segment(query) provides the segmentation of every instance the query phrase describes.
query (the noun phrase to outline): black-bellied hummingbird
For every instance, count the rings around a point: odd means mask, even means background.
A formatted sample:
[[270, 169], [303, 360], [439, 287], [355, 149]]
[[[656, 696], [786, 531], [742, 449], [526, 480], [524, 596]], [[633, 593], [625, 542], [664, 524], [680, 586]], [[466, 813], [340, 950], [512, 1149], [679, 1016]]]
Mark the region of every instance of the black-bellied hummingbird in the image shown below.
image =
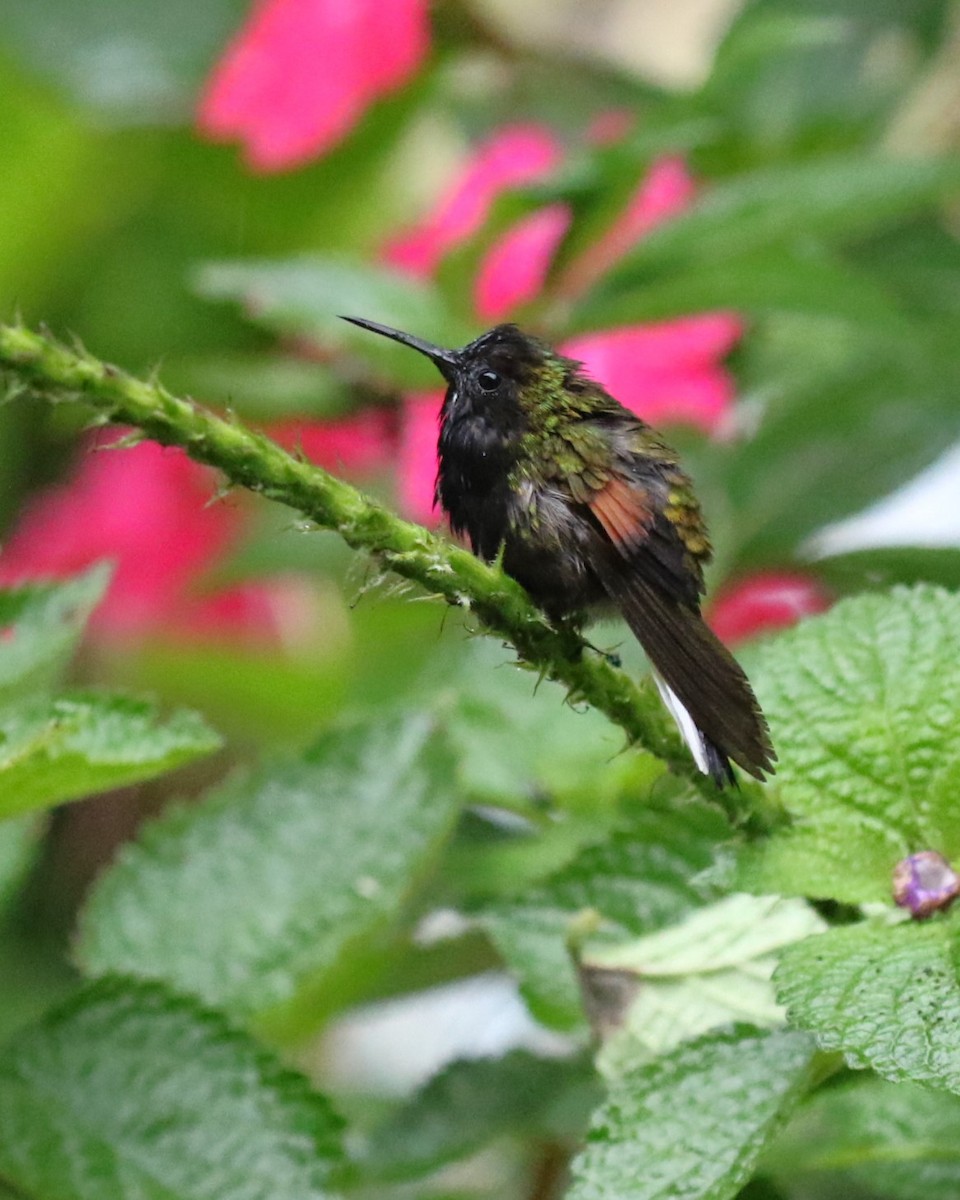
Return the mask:
[[704, 566], [712, 553], [698, 502], [674, 451], [648, 426], [585, 374], [581, 366], [511, 324], [498, 325], [460, 349], [445, 349], [414, 336], [363, 318], [345, 317], [350, 322], [426, 354], [448, 382], [440, 414], [436, 497], [456, 535], [466, 533], [475, 554], [491, 562], [500, 554], [504, 570], [522, 584], [551, 620], [562, 621], [605, 607], [620, 611], [651, 661], [659, 690], [698, 766], [720, 786], [734, 781], [731, 761], [759, 779], [773, 771], [774, 753], [764, 717], [743, 669], [705, 623], [700, 611]]

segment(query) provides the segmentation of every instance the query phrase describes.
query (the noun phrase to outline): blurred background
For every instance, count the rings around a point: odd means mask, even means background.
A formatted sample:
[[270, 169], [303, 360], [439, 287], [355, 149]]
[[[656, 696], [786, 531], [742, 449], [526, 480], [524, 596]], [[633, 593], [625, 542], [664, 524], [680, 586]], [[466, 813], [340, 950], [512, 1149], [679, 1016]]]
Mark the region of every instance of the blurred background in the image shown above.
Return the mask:
[[[453, 345], [504, 319], [517, 319], [581, 359], [626, 405], [669, 432], [695, 476], [716, 546], [710, 618], [732, 645], [781, 627], [851, 591], [922, 579], [960, 585], [960, 160], [960, 6], [940, 0], [436, 0], [356, 0], [167, 0], [0, 0], [0, 312], [78, 339], [93, 353], [252, 423], [418, 520], [437, 523], [430, 502], [438, 393], [427, 363], [335, 320], [339, 311], [366, 316]], [[111, 449], [117, 434], [87, 429], [82, 415], [21, 397], [0, 409], [0, 582], [58, 577], [110, 558], [116, 574], [75, 669], [78, 680], [116, 684], [200, 709], [227, 738], [227, 749], [198, 768], [63, 810], [20, 857], [16, 900], [0, 945], [0, 1029], [12, 1028], [71, 982], [67, 950], [76, 908], [96, 872], [143, 818], [174, 796], [194, 795], [238, 761], [309, 740], [351, 711], [403, 705], [488, 669], [463, 617], [405, 594], [330, 536], [305, 529], [289, 511], [230, 492], [178, 453], [146, 445]], [[473, 946], [371, 982], [359, 999], [470, 978], [418, 1018], [436, 1034], [422, 1061], [397, 1061], [346, 1032], [322, 1053], [356, 1079], [367, 1054], [379, 1087], [405, 1086], [455, 1049], [553, 1037], [532, 1024], [486, 951]], [[513, 771], [502, 785], [467, 771], [470, 796], [510, 807], [511, 789], [548, 789], [581, 816], [595, 779], [567, 778], [528, 746], [521, 717]], [[508, 882], [508, 859], [461, 885], [491, 895]], [[458, 908], [462, 895], [438, 885], [437, 908]], [[521, 676], [514, 698], [522, 711], [531, 681]]]

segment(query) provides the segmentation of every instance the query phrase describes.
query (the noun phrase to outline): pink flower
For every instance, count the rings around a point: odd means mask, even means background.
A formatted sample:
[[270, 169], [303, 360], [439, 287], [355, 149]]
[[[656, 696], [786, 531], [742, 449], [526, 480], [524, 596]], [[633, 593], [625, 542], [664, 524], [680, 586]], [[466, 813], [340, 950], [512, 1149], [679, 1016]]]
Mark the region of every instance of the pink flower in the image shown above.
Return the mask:
[[722, 360], [739, 338], [743, 327], [736, 315], [717, 312], [655, 324], [626, 327], [572, 338], [561, 347], [563, 353], [584, 363], [588, 373], [634, 413], [655, 425], [676, 422], [692, 424], [709, 433], [714, 432], [734, 401], [735, 385]]
[[168, 625], [180, 641], [217, 642], [269, 650], [280, 648], [298, 651], [310, 646], [320, 615], [316, 589], [305, 578], [290, 574], [239, 584], [206, 596], [189, 597], [169, 615]]
[[586, 141], [598, 146], [609, 145], [623, 140], [633, 129], [635, 122], [635, 114], [628, 109], [613, 109], [599, 113], [590, 120], [585, 132]]
[[115, 447], [116, 431], [91, 437], [71, 478], [33, 498], [0, 554], [0, 584], [8, 586], [33, 580], [62, 578], [105, 558], [113, 561], [116, 569], [107, 595], [92, 618], [91, 631], [104, 640], [139, 638], [154, 633], [204, 633], [259, 643], [276, 643], [286, 636], [290, 623], [284, 616], [295, 602], [303, 612], [302, 584], [298, 594], [289, 580], [245, 584], [204, 596], [194, 590], [197, 579], [232, 548], [240, 534], [243, 517], [241, 501], [211, 503], [217, 486], [213, 472], [191, 461], [181, 450], [144, 442], [132, 447]]
[[822, 612], [829, 608], [833, 598], [818, 580], [796, 572], [779, 572], [767, 571], [734, 583], [723, 590], [711, 606], [709, 622], [719, 637], [730, 645], [761, 634], [790, 627], [804, 617]]
[[246, 161], [252, 169], [265, 172], [292, 169], [324, 153], [348, 133], [375, 99], [399, 87], [418, 70], [430, 44], [425, 0], [258, 0], [247, 22], [228, 47], [207, 84], [198, 112], [198, 130], [214, 140], [239, 140], [244, 147]]
[[239, 514], [234, 505], [208, 504], [216, 488], [213, 473], [189, 460], [182, 451], [145, 442], [129, 448], [107, 448], [118, 438], [116, 434], [98, 434], [90, 439], [71, 479], [34, 497], [0, 553], [0, 581], [7, 585], [37, 578], [61, 578], [106, 557], [116, 562], [113, 583], [92, 621], [98, 629], [120, 635], [136, 635], [164, 620], [191, 580], [226, 549], [237, 533]]
[[387, 465], [392, 457], [393, 443], [392, 414], [382, 409], [368, 408], [344, 419], [327, 421], [311, 419], [290, 419], [274, 423], [267, 430], [270, 437], [289, 450], [301, 453], [312, 462], [330, 471], [358, 475], [369, 474]]
[[570, 223], [571, 218], [568, 208], [561, 204], [554, 204], [532, 214], [518, 223], [493, 245], [479, 268], [474, 287], [474, 306], [479, 317], [486, 322], [496, 322], [505, 318], [516, 308], [535, 299], [544, 286], [551, 261]]
[[[478, 316], [485, 321], [503, 320], [516, 308], [535, 299], [544, 286], [551, 263], [572, 218], [568, 206], [554, 203], [521, 220], [492, 245], [478, 271], [473, 299]], [[560, 289], [567, 298], [584, 292], [654, 227], [684, 209], [692, 200], [694, 184], [681, 159], [663, 158], [654, 164], [617, 220], [597, 243], [588, 248], [565, 272]], [[541, 174], [557, 165], [553, 161]], [[514, 181], [499, 186], [517, 186]]]
[[439, 414], [444, 392], [439, 391], [408, 395], [404, 400], [403, 419], [397, 463], [399, 498], [402, 509], [410, 518], [423, 524], [434, 525], [440, 520], [434, 505], [434, 493], [437, 470], [437, 443]]
[[674, 156], [668, 156], [654, 162], [621, 216], [605, 236], [609, 237], [615, 231], [629, 247], [661, 223], [678, 214], [690, 205], [695, 195], [695, 184], [682, 159]]
[[418, 277], [430, 276], [448, 252], [477, 232], [486, 220], [493, 202], [503, 191], [533, 182], [547, 175], [561, 161], [560, 145], [550, 131], [539, 125], [506, 126], [479, 148], [429, 217], [417, 226], [389, 242], [382, 255], [386, 261]]
[[565, 272], [559, 289], [566, 295], [573, 296], [583, 293], [620, 261], [632, 247], [658, 225], [681, 213], [694, 200], [695, 184], [683, 161], [677, 157], [669, 156], [654, 162], [647, 175], [640, 183], [623, 211], [597, 242], [587, 249]]

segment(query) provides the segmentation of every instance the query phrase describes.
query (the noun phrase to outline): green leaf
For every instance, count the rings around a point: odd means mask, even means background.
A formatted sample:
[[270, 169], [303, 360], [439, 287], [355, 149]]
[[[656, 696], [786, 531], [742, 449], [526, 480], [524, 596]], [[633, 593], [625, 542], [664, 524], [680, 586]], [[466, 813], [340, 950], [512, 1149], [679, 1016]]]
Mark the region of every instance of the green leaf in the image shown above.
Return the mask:
[[23, 1196], [84, 1200], [323, 1200], [330, 1170], [339, 1158], [339, 1122], [322, 1096], [312, 1093], [305, 1079], [284, 1068], [247, 1036], [228, 1026], [220, 1015], [154, 986], [110, 979], [87, 989], [31, 1029], [21, 1033], [0, 1055], [0, 1177]]
[[39, 826], [36, 818], [30, 814], [17, 818], [0, 821], [0, 909], [1, 911], [21, 882], [32, 861], [39, 838]]
[[817, 575], [840, 592], [857, 592], [869, 589], [889, 588], [897, 584], [912, 585], [920, 583], [933, 583], [952, 590], [960, 590], [960, 547], [903, 546], [884, 546], [852, 551], [816, 560], [811, 564]]
[[960, 408], [955, 401], [960, 385], [960, 362], [955, 351], [955, 320], [903, 322], [897, 331], [869, 330], [852, 322], [783, 315], [769, 321], [744, 344], [741, 386], [760, 423], [754, 436], [706, 463], [707, 472], [720, 472], [713, 510], [732, 511], [728, 536], [734, 542], [738, 570], [793, 557], [802, 543], [825, 524], [853, 514], [892, 491], [934, 461], [960, 434]]
[[220, 740], [195, 712], [179, 710], [162, 720], [150, 702], [119, 695], [88, 693], [75, 693], [51, 699], [41, 697], [0, 711], [0, 818], [54, 805], [154, 777], [219, 748]]
[[588, 154], [581, 150], [578, 157], [563, 165], [553, 180], [543, 185], [545, 191], [556, 193], [545, 198], [549, 201], [561, 200], [569, 205], [573, 219], [550, 264], [550, 280], [555, 279], [581, 255], [589, 256], [590, 250], [623, 214], [655, 161], [665, 155], [689, 155], [696, 147], [709, 143], [716, 133], [717, 122], [713, 115], [689, 120], [664, 119], [662, 109], [660, 114], [649, 113], [651, 119], [622, 141], [591, 146]]
[[902, 336], [909, 322], [890, 289], [867, 273], [818, 253], [779, 248], [748, 254], [720, 262], [708, 261], [645, 282], [637, 287], [598, 293], [577, 306], [572, 324], [574, 330], [595, 329], [647, 320], [660, 320], [717, 308], [731, 308], [757, 318], [776, 313], [808, 314], [838, 318]]
[[364, 1179], [401, 1179], [423, 1175], [447, 1163], [464, 1157], [497, 1138], [531, 1136], [581, 1136], [592, 1108], [600, 1101], [600, 1089], [594, 1073], [583, 1060], [541, 1059], [523, 1051], [515, 1051], [502, 1058], [453, 1062], [368, 1135], [357, 1165]]
[[907, 226], [882, 233], [852, 248], [855, 262], [869, 267], [871, 274], [880, 279], [915, 313], [924, 316], [947, 315], [955, 318], [960, 312], [960, 246], [950, 230], [929, 217], [917, 218]]
[[[717, 51], [711, 76], [695, 98], [696, 109], [724, 117], [728, 127], [726, 142], [710, 160], [722, 169], [732, 162], [773, 161], [810, 156], [811, 146], [819, 150], [862, 145], [866, 138], [874, 141], [878, 128], [918, 71], [921, 59], [905, 30], [895, 28], [908, 4], [898, 4], [899, 13], [891, 13], [882, 1], [870, 5], [810, 3], [805, 0], [764, 0], [742, 6]], [[895, 41], [906, 51], [884, 71], [873, 69], [878, 47]], [[882, 29], [888, 21], [894, 28]]]
[[222, 406], [227, 405], [247, 421], [271, 421], [290, 415], [303, 418], [336, 419], [357, 407], [345, 382], [335, 376], [328, 366], [291, 355], [236, 352], [232, 354], [211, 354], [181, 359], [165, 371], [165, 381], [168, 387]]
[[682, 795], [660, 812], [653, 807], [638, 811], [605, 841], [585, 849], [566, 866], [514, 899], [484, 906], [479, 918], [519, 982], [525, 999], [539, 1020], [566, 1028], [582, 1020], [582, 1003], [576, 974], [566, 946], [573, 921], [587, 910], [603, 919], [596, 936], [615, 944], [671, 924], [701, 904], [713, 891], [708, 881], [698, 878], [712, 863], [717, 844], [729, 834], [729, 828], [718, 811]]
[[100, 565], [61, 583], [32, 585], [0, 591], [0, 704], [30, 692], [49, 689], [69, 663], [91, 613], [101, 598], [109, 581], [110, 571], [106, 565]]
[[779, 759], [775, 786], [794, 823], [745, 851], [738, 880], [746, 890], [811, 895], [855, 903], [889, 900], [893, 867], [901, 857], [928, 847], [960, 861], [960, 807], [956, 802], [960, 763], [960, 596], [926, 585], [845, 599], [826, 614], [805, 622], [760, 648], [751, 677], [768, 718]]
[[459, 807], [452, 756], [430, 717], [416, 715], [327, 732], [303, 758], [275, 763], [210, 795], [203, 804], [168, 812], [144, 830], [101, 878], [83, 915], [78, 952], [83, 968], [92, 973], [115, 971], [163, 979], [182, 990], [246, 1015], [291, 999], [299, 985], [330, 971], [345, 948], [392, 917], [452, 827]]
[[766, 1033], [741, 1028], [735, 1032], [715, 1033], [681, 1046], [663, 1058], [634, 1070], [611, 1084], [609, 1099], [595, 1114], [584, 1151], [572, 1161], [573, 1183], [568, 1200], [724, 1200], [735, 1195], [752, 1174], [760, 1152], [800, 1097], [807, 1083], [812, 1046], [806, 1035], [785, 1031]]
[[801, 12], [853, 20], [864, 30], [874, 34], [890, 27], [913, 33], [926, 39], [935, 37], [942, 28], [948, 9], [941, 0], [877, 0], [866, 10], [859, 0], [763, 0], [755, 7], [784, 11], [788, 13]]
[[767, 1165], [771, 1175], [791, 1183], [804, 1176], [821, 1177], [835, 1195], [846, 1194], [852, 1185], [894, 1200], [952, 1200], [960, 1188], [960, 1100], [913, 1084], [889, 1084], [877, 1079], [862, 1079], [815, 1093], [798, 1112], [771, 1151]]
[[874, 1079], [863, 1079], [819, 1091], [802, 1107], [774, 1147], [766, 1165], [771, 1174], [789, 1184], [804, 1176], [821, 1177], [836, 1195], [848, 1194], [851, 1185], [893, 1200], [950, 1200], [960, 1192], [960, 1101], [915, 1084], [892, 1084]]
[[195, 273], [194, 286], [203, 297], [240, 303], [254, 320], [281, 335], [310, 338], [333, 350], [354, 355], [391, 383], [402, 386], [443, 388], [443, 381], [430, 362], [412, 350], [339, 319], [340, 315], [367, 317], [443, 345], [459, 346], [476, 334], [454, 322], [435, 287], [388, 268], [315, 255], [282, 260], [248, 260], [207, 263]]
[[47, 0], [30, 6], [29, 12], [14, 0], [0, 0], [0, 19], [10, 46], [35, 70], [43, 73], [53, 84], [110, 121], [121, 124], [188, 119], [198, 84], [243, 17], [244, 7], [238, 0], [206, 0], [202, 5], [180, 0], [157, 6], [132, 4], [117, 0]]
[[[437, 629], [441, 618], [436, 607], [380, 596], [356, 607], [349, 613], [349, 626], [338, 616], [339, 596], [330, 595], [327, 620], [318, 643], [288, 655], [266, 654], [250, 645], [197, 643], [188, 645], [174, 638], [149, 644], [140, 655], [123, 663], [123, 686], [160, 694], [170, 702], [194, 707], [207, 714], [218, 729], [246, 744], [307, 746], [323, 727], [340, 722], [343, 714], [388, 705], [400, 696], [409, 703], [411, 681], [421, 672], [424, 659], [437, 652]], [[333, 573], [339, 571], [339, 558], [320, 559], [325, 547], [343, 558], [350, 553], [342, 542], [285, 530], [286, 537], [275, 528], [272, 540], [266, 529], [258, 546], [250, 546], [250, 559], [237, 565], [239, 579], [291, 570]]]
[[783, 1024], [783, 1015], [770, 982], [781, 949], [825, 928], [823, 921], [803, 901], [735, 894], [704, 908], [694, 910], [679, 923], [626, 944], [596, 948], [586, 945], [579, 964], [585, 991], [616, 976], [622, 996], [631, 994], [624, 984], [632, 983], [632, 997], [622, 1013], [611, 1013], [612, 1023], [619, 1026], [601, 1050], [600, 1067], [607, 1073], [620, 1074], [626, 1066], [663, 1053], [712, 1029], [739, 1022], [765, 1028]]
[[16, 904], [0, 926], [0, 1048], [12, 1037], [76, 991], [77, 977], [64, 956], [62, 948], [55, 945], [50, 937], [38, 936], [37, 922], [22, 919], [32, 911], [30, 903], [31, 894], [28, 890], [24, 900]]
[[831, 930], [786, 949], [774, 978], [779, 1001], [786, 1006], [790, 1022], [815, 1033], [821, 1048], [843, 1052], [850, 1067], [871, 1068], [890, 1081], [911, 1080], [960, 1093], [960, 991], [956, 967], [956, 921], [939, 919], [923, 926], [912, 923], [890, 926], [865, 923]]
[[931, 160], [886, 159], [858, 152], [752, 171], [718, 183], [683, 214], [651, 231], [618, 265], [603, 284], [612, 291], [647, 280], [661, 272], [696, 263], [727, 261], [771, 246], [798, 244], [805, 237], [832, 240], [864, 233], [891, 220], [933, 206], [960, 185], [960, 164], [953, 159]]
[[516, 657], [488, 640], [476, 640], [428, 677], [428, 688], [433, 696], [453, 696], [449, 708], [450, 733], [458, 749], [461, 779], [467, 792], [476, 800], [515, 807], [547, 797], [567, 807], [587, 806], [590, 816], [616, 800], [623, 792], [653, 778], [661, 769], [649, 759], [634, 753], [625, 754], [622, 733], [593, 708], [578, 709], [569, 703], [562, 687], [516, 665]]

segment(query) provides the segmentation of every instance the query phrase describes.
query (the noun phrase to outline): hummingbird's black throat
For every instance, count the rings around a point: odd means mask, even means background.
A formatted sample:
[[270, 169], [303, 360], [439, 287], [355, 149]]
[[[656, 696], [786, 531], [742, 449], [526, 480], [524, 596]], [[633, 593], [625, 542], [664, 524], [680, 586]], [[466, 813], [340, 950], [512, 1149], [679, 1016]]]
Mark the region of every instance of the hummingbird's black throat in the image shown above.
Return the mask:
[[512, 492], [509, 481], [517, 461], [521, 439], [528, 429], [528, 417], [520, 401], [521, 390], [537, 369], [536, 357], [513, 326], [500, 326], [462, 349], [458, 377], [449, 385], [441, 410], [435, 499], [448, 515], [454, 533], [467, 535], [476, 554], [490, 561], [497, 555], [506, 536]]
[[435, 488], [436, 501], [448, 515], [451, 528], [458, 535], [466, 534], [475, 553], [489, 561], [495, 557], [503, 540], [507, 521], [510, 490], [507, 480], [517, 457], [482, 417], [458, 415], [442, 423], [439, 441], [438, 471]]

